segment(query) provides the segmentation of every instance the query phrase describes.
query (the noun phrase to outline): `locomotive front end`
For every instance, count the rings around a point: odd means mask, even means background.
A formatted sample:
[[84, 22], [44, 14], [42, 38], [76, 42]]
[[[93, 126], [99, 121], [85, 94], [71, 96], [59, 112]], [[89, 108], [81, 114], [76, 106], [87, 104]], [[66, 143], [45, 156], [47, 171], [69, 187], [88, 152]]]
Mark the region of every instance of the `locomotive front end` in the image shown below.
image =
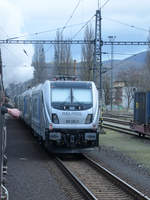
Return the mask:
[[51, 122], [49, 125], [48, 138], [51, 144], [58, 147], [64, 148], [71, 151], [80, 150], [91, 148], [98, 146], [99, 136], [98, 129], [99, 111], [98, 100], [98, 96], [97, 91], [95, 85], [91, 82], [63, 81], [57, 82], [51, 82]]

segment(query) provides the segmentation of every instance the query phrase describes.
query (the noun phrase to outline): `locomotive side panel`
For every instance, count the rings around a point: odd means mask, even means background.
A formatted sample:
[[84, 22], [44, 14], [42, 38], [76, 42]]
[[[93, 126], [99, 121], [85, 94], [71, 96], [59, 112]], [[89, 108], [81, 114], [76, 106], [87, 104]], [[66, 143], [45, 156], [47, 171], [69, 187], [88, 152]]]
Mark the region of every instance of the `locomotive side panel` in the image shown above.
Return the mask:
[[31, 115], [32, 111], [31, 113], [32, 109], [31, 111], [32, 107], [32, 101], [31, 103], [32, 99], [31, 96], [32, 92], [31, 94], [32, 91], [30, 90], [28, 91], [23, 94], [23, 99], [24, 97], [23, 102], [23, 110], [22, 108], [23, 112], [23, 116], [24, 120], [26, 123], [26, 124], [30, 126], [31, 122]]
[[40, 114], [41, 116], [40, 110], [41, 104], [40, 106], [41, 101], [40, 103], [40, 97], [39, 93], [36, 93], [32, 94], [32, 112], [31, 125], [35, 132], [39, 135], [40, 135], [40, 116], [41, 118]]

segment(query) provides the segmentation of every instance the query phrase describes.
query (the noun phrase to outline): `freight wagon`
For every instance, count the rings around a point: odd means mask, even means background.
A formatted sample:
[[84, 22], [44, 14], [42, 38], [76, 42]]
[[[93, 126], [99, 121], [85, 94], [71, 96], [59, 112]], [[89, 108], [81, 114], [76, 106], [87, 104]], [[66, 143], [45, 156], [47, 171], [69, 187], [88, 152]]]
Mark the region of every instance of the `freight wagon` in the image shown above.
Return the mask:
[[130, 125], [131, 129], [132, 129], [139, 133], [140, 137], [142, 135], [150, 135], [150, 91], [148, 92], [137, 92], [135, 93], [134, 102], [134, 110], [133, 123], [132, 121]]

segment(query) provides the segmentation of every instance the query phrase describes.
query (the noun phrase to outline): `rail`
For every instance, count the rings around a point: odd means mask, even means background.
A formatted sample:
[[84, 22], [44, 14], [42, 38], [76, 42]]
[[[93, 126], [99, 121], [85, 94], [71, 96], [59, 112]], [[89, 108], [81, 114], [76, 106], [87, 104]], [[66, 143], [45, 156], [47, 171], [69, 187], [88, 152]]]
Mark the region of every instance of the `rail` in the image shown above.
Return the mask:
[[74, 183], [78, 189], [84, 196], [85, 199], [103, 199], [103, 200], [111, 198], [116, 199], [127, 199], [146, 200], [150, 200], [149, 197], [148, 197], [121, 179], [117, 176], [112, 173], [98, 163], [94, 161], [89, 157], [87, 155], [83, 155], [83, 159], [79, 160], [67, 160], [63, 161], [56, 157], [56, 161], [60, 168]]
[[70, 171], [63, 163], [59, 158], [56, 158], [56, 161], [57, 163], [60, 167], [65, 173], [73, 182], [77, 187], [80, 192], [81, 193], [85, 196], [87, 200], [89, 199], [90, 200], [97, 200], [97, 199], [84, 184]]
[[104, 174], [108, 177], [120, 187], [124, 190], [128, 192], [132, 195], [138, 200], [138, 199], [141, 200], [150, 200], [150, 198], [139, 191], [138, 190], [127, 183], [111, 172], [102, 166], [98, 163], [96, 162], [86, 155], [86, 156], [84, 155], [89, 163], [94, 167], [101, 172], [102, 170], [103, 174]]

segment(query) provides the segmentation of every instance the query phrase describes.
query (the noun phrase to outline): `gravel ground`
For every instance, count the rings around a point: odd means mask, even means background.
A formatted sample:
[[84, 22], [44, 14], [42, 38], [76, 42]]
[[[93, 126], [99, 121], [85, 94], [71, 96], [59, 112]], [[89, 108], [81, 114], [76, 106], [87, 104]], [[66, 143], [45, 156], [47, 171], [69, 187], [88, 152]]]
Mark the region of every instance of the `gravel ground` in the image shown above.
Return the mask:
[[[54, 200], [60, 199], [63, 200], [68, 200], [68, 196], [65, 195], [56, 181], [54, 177], [50, 173], [48, 167], [50, 164], [50, 159], [46, 152], [45, 152], [32, 136], [29, 130], [22, 129], [22, 124], [16, 120], [13, 120], [13, 124], [11, 119], [8, 123], [8, 167], [7, 186], [11, 200], [42, 200], [40, 199], [47, 200], [49, 199]], [[89, 153], [90, 156], [96, 160], [98, 160], [103, 166], [108, 168], [114, 173], [130, 184], [135, 187], [146, 195], [150, 197], [150, 169], [145, 166], [150, 164], [143, 161], [137, 152], [130, 152], [132, 147], [132, 151], [136, 146], [140, 146], [140, 151], [143, 149], [142, 145], [149, 147], [150, 142], [147, 140], [142, 140], [128, 136], [123, 136], [115, 135], [112, 140], [112, 135], [106, 134], [106, 135], [100, 135], [101, 147], [100, 153], [98, 151]], [[129, 155], [135, 155], [136, 159], [135, 159]], [[133, 142], [131, 146], [129, 145], [129, 141]], [[144, 149], [143, 153], [148, 150]], [[128, 148], [126, 147], [128, 144]]]
[[[101, 142], [101, 148], [99, 152], [98, 151], [94, 152], [90, 152], [89, 154], [94, 160], [98, 160], [100, 164], [107, 168], [115, 174], [117, 175], [130, 184], [137, 189], [142, 192], [146, 195], [150, 197], [150, 189], [149, 191], [150, 185], [150, 169], [146, 168], [144, 164], [138, 159], [138, 161], [130, 156], [123, 150], [120, 149], [122, 148], [117, 149], [116, 146], [118, 145], [117, 142], [115, 147], [115, 143], [110, 144], [110, 139], [109, 141], [108, 139], [109, 143], [107, 143], [105, 138], [105, 142]], [[106, 136], [100, 136], [100, 140], [103, 140], [103, 137], [108, 137]], [[139, 137], [138, 139], [134, 138], [134, 140], [139, 142]], [[149, 140], [148, 142], [145, 143], [149, 143]]]
[[48, 163], [50, 163], [50, 159], [47, 154], [36, 141], [34, 137], [30, 134], [31, 129], [26, 129], [20, 121], [14, 120], [9, 120], [7, 124], [8, 124], [8, 140], [7, 144], [8, 158], [8, 165], [7, 186], [9, 194], [11, 200], [51, 200], [66, 200], [68, 199], [59, 187], [58, 184], [50, 173], [48, 169]]

